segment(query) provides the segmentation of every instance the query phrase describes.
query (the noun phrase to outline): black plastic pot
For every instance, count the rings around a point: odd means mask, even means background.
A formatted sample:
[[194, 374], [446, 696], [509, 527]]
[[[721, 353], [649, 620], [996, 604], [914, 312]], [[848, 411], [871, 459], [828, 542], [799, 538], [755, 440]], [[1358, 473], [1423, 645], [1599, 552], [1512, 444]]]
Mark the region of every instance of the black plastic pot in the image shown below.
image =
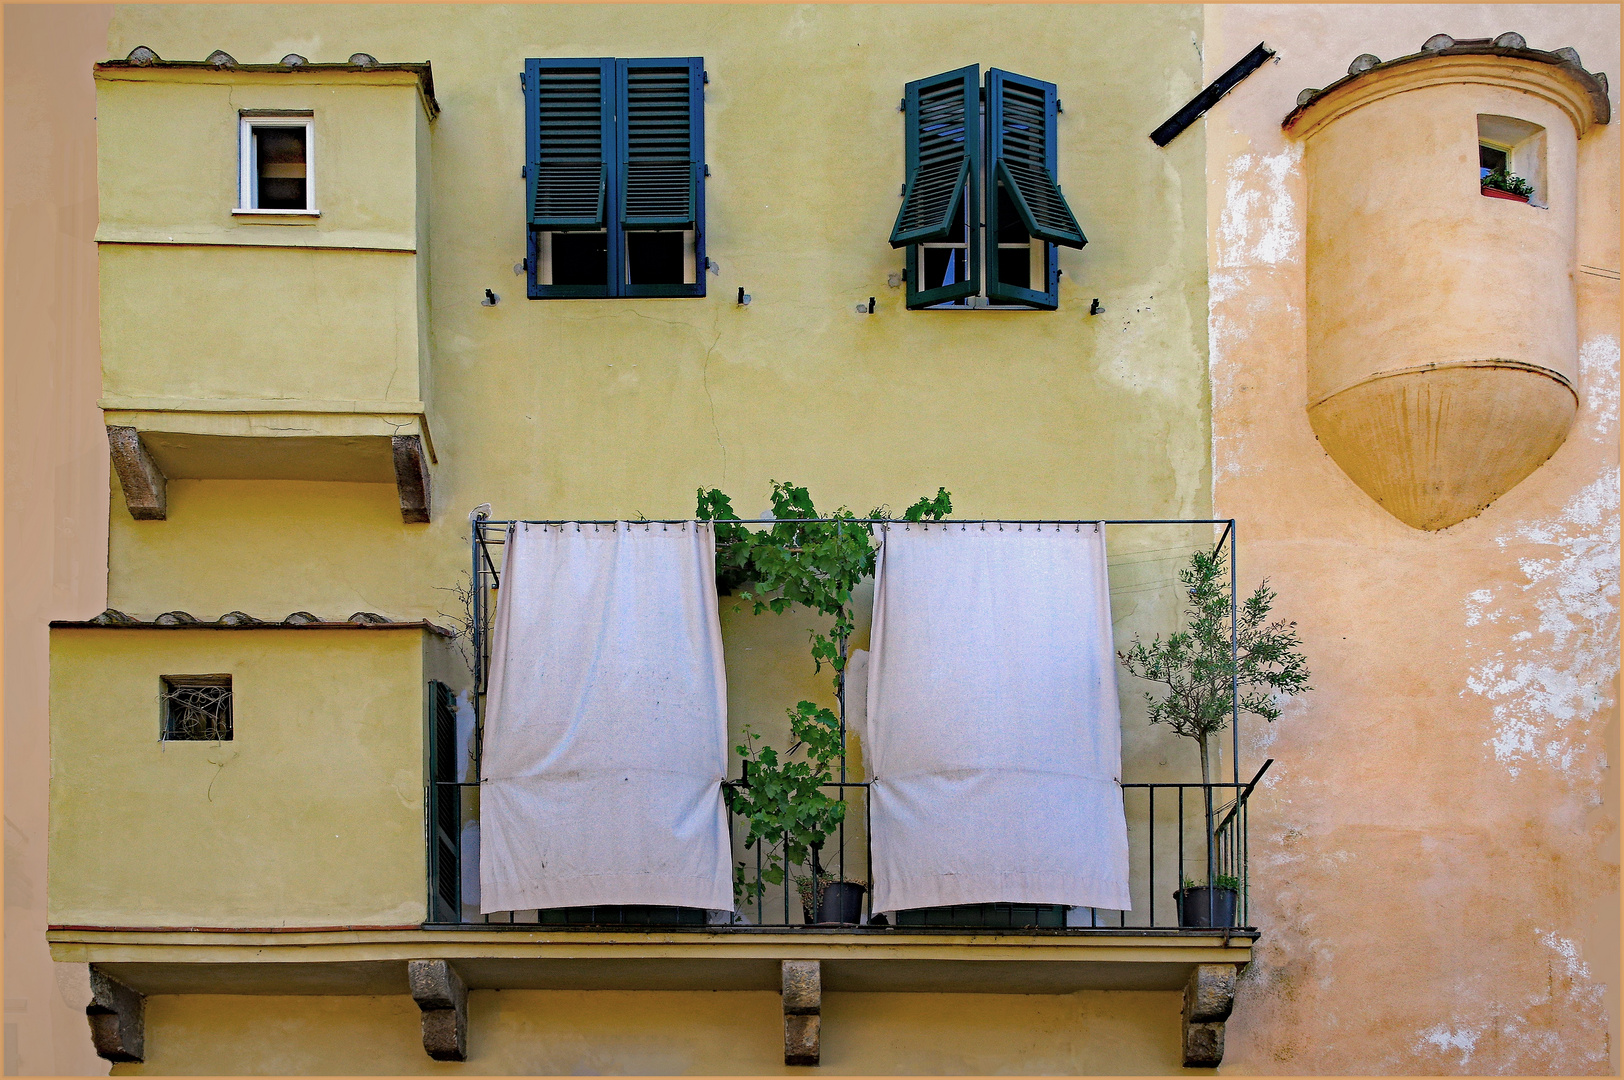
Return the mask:
[[823, 888], [818, 910], [817, 923], [857, 924], [861, 918], [862, 899], [867, 889], [864, 885], [853, 882], [831, 882]]
[[1235, 923], [1237, 891], [1226, 887], [1197, 886], [1179, 890], [1174, 893], [1179, 915], [1179, 926], [1184, 927], [1233, 927]]

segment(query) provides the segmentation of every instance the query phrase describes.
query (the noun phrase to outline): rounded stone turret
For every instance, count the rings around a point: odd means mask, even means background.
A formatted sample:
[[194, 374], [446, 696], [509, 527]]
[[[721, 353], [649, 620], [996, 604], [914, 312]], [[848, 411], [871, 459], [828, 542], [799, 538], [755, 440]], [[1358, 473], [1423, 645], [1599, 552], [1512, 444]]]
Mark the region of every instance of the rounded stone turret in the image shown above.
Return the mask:
[[1563, 442], [1579, 403], [1575, 247], [1578, 141], [1592, 125], [1610, 120], [1605, 81], [1584, 71], [1574, 53], [1528, 50], [1518, 34], [1461, 43], [1437, 34], [1418, 53], [1385, 63], [1368, 53], [1354, 60], [1348, 77], [1323, 90], [1305, 91], [1283, 127], [1303, 141], [1307, 184], [1307, 312], [1308, 412], [1319, 441], [1350, 477], [1388, 511], [1415, 528], [1439, 530], [1478, 513], [1541, 465]]

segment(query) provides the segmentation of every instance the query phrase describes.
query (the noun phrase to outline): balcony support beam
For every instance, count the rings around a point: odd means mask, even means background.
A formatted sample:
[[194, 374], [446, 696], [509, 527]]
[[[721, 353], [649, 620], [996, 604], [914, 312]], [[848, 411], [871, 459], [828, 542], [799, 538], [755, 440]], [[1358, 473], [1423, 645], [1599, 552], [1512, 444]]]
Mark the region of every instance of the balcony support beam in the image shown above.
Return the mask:
[[785, 1065], [817, 1066], [820, 1062], [821, 1010], [821, 962], [816, 960], [786, 960], [781, 963], [782, 995], [784, 1020], [785, 1054]]
[[1225, 1023], [1232, 1012], [1238, 967], [1231, 964], [1198, 964], [1191, 972], [1184, 991], [1182, 1025], [1184, 1066], [1188, 1068], [1201, 1067], [1216, 1067], [1221, 1064], [1224, 1048]]
[[89, 970], [91, 999], [86, 1011], [96, 1054], [111, 1062], [144, 1062], [144, 996], [109, 975], [97, 965], [91, 964]]
[[428, 461], [421, 436], [413, 434], [392, 436], [392, 450], [402, 517], [405, 523], [427, 523], [430, 519], [431, 495]]
[[167, 515], [165, 475], [154, 462], [141, 442], [138, 430], [134, 427], [108, 425], [106, 429], [112, 462], [121, 486], [129, 513], [135, 520], [165, 520]]
[[412, 995], [422, 1013], [421, 1024], [424, 1049], [432, 1059], [444, 1061], [467, 1061], [467, 986], [453, 967], [445, 960], [414, 959], [408, 962], [408, 979]]

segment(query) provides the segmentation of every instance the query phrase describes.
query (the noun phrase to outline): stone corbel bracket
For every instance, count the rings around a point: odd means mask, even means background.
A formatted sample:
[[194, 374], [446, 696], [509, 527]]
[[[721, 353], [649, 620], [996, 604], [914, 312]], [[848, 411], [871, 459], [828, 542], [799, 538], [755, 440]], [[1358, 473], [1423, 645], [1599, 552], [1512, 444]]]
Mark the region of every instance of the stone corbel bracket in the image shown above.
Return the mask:
[[135, 427], [110, 425], [106, 428], [112, 463], [121, 486], [129, 513], [135, 520], [165, 520], [167, 515], [166, 494], [166, 477], [148, 454]]
[[408, 965], [408, 979], [412, 995], [422, 1012], [421, 1023], [424, 1049], [432, 1059], [444, 1061], [467, 1061], [467, 989], [462, 979], [446, 960], [409, 960]]
[[1232, 1011], [1238, 969], [1233, 964], [1198, 964], [1192, 972], [1184, 990], [1182, 1024], [1184, 1066], [1188, 1068], [1217, 1067], [1223, 1059], [1225, 1024]]
[[95, 1052], [101, 1057], [111, 1062], [144, 1062], [144, 996], [112, 977], [95, 965], [91, 965], [89, 975], [92, 999], [86, 1010]]
[[431, 497], [429, 468], [422, 437], [414, 434], [392, 436], [392, 450], [402, 517], [404, 523], [427, 523], [430, 519]]
[[819, 961], [787, 961], [782, 961], [782, 996], [784, 1019], [785, 1065], [816, 1066], [820, 1063], [821, 1006], [821, 965]]

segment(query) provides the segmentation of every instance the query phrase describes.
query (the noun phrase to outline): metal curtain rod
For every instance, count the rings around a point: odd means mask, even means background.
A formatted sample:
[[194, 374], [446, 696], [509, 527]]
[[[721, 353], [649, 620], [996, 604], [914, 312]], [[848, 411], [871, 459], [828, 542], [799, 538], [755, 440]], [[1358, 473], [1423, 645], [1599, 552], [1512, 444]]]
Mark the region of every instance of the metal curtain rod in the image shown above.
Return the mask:
[[616, 524], [739, 524], [827, 523], [927, 525], [934, 524], [1045, 524], [1064, 525], [1099, 524], [1110, 525], [1159, 524], [1172, 525], [1205, 524], [1233, 526], [1234, 519], [971, 519], [956, 518], [926, 520], [917, 522], [891, 518], [818, 518], [700, 519], [696, 518], [668, 519], [478, 519], [477, 524], [484, 526], [519, 524], [534, 524], [551, 526], [568, 524], [593, 525]]

